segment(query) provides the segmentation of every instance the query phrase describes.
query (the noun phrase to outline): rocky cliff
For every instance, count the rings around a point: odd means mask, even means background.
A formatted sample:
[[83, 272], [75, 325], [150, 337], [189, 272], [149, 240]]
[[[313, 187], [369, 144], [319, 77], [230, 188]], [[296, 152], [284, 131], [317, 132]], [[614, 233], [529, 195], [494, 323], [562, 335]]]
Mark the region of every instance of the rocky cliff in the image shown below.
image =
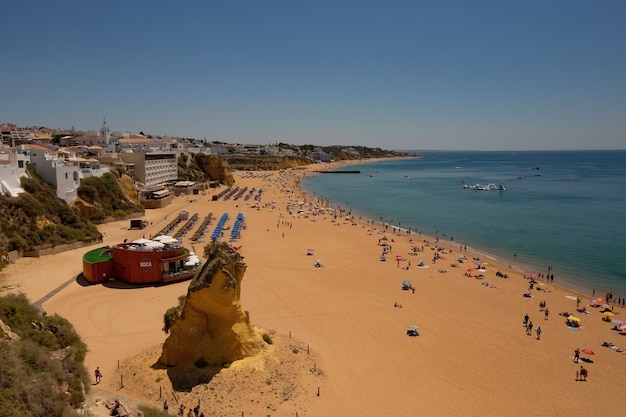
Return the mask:
[[223, 184], [228, 186], [233, 185], [235, 181], [230, 171], [229, 164], [220, 157], [211, 155], [197, 155], [197, 165], [209, 176], [211, 180], [219, 180]]
[[260, 171], [279, 170], [283, 169], [294, 168], [311, 164], [313, 161], [307, 158], [292, 156], [252, 156], [240, 155], [236, 156], [224, 156], [229, 166], [234, 169], [245, 170]]
[[209, 244], [205, 250], [208, 260], [191, 282], [179, 316], [168, 329], [170, 333], [163, 345], [159, 363], [169, 366], [189, 365], [193, 364], [197, 366], [220, 365], [254, 355], [261, 351], [267, 345], [261, 334], [254, 329], [240, 303], [241, 284], [246, 268], [241, 256], [226, 242]]
[[117, 180], [120, 187], [123, 193], [127, 199], [134, 203], [138, 205], [140, 204], [137, 189], [134, 184], [133, 179], [129, 176], [123, 173]]

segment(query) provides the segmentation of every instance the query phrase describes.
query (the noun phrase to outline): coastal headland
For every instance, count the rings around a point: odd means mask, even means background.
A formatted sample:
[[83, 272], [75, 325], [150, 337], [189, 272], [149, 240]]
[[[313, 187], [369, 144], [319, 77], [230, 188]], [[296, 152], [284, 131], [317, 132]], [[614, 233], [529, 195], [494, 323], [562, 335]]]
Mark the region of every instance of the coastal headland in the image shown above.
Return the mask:
[[[117, 396], [159, 407], [167, 397], [173, 414], [180, 403], [193, 407], [199, 400], [206, 415], [343, 416], [598, 416], [616, 414], [622, 406], [621, 390], [626, 370], [626, 354], [615, 348], [626, 343], [626, 337], [611, 329], [614, 324], [603, 321], [602, 307], [590, 307], [591, 294], [579, 294], [538, 277], [531, 290], [529, 279], [509, 260], [488, 260], [480, 272], [473, 261], [479, 254], [470, 252], [471, 242], [436, 242], [433, 238], [401, 230], [367, 219], [354, 217], [301, 192], [298, 183], [321, 167], [317, 164], [306, 168], [269, 172], [234, 172], [236, 184], [264, 190], [261, 201], [212, 200], [210, 194], [176, 197], [167, 208], [146, 211], [147, 229], [128, 231], [128, 220], [99, 226], [106, 245], [152, 236], [182, 210], [201, 216], [244, 213], [246, 228], [235, 243], [248, 268], [241, 286], [241, 303], [253, 324], [269, 332], [276, 342], [261, 356], [233, 363], [204, 384], [187, 391], [174, 389], [171, 369], [155, 366], [164, 340], [163, 315], [187, 291], [188, 281], [165, 285], [135, 287], [114, 281], [89, 286], [77, 278], [82, 269], [82, 256], [90, 247], [39, 258], [22, 258], [0, 273], [0, 283], [40, 304], [48, 314], [58, 314], [70, 320], [89, 348], [85, 364], [90, 370], [100, 367], [104, 378], [95, 388], [98, 395], [113, 400]], [[580, 318], [580, 327], [566, 326], [565, 311]], [[204, 244], [184, 241], [184, 245], [201, 255]], [[575, 380], [581, 365], [589, 371], [587, 381]], [[535, 326], [529, 335], [522, 323], [526, 313]], [[624, 319], [626, 310], [615, 306], [612, 319]], [[419, 337], [407, 336], [408, 325], [419, 326]], [[573, 362], [576, 348], [594, 353], [581, 353], [585, 361]], [[576, 312], [578, 296], [587, 313]], [[402, 281], [409, 281], [412, 289], [402, 290]], [[325, 169], [343, 169], [341, 165], [328, 164]], [[538, 304], [546, 302], [548, 316]]]

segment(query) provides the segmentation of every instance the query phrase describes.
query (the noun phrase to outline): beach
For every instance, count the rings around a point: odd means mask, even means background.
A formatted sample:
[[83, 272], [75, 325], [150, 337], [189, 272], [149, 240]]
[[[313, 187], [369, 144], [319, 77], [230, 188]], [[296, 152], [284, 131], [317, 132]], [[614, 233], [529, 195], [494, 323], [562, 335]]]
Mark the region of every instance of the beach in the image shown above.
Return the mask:
[[[538, 277], [531, 291], [522, 271], [508, 268], [510, 260], [481, 258], [485, 271], [478, 271], [473, 261], [479, 255], [465, 251], [459, 242], [438, 242], [431, 237], [413, 234], [335, 210], [299, 190], [298, 183], [320, 166], [276, 172], [235, 172], [236, 186], [265, 189], [260, 203], [240, 200], [211, 201], [211, 194], [176, 197], [167, 208], [145, 211], [149, 226], [142, 230], [128, 230], [128, 221], [110, 223], [100, 226], [105, 246], [153, 235], [182, 210], [200, 215], [230, 213], [231, 221], [242, 212], [247, 226], [235, 243], [248, 267], [242, 283], [241, 303], [254, 325], [271, 333], [278, 343], [265, 353], [263, 361], [252, 359], [233, 364], [203, 387], [175, 394], [176, 401], [192, 406], [200, 400], [206, 415], [343, 416], [393, 415], [398, 416], [596, 416], [612, 414], [621, 408], [621, 386], [626, 369], [626, 354], [602, 345], [604, 341], [626, 346], [626, 337], [610, 329], [613, 325], [602, 320], [600, 309], [588, 306], [592, 294], [579, 294]], [[40, 304], [46, 312], [68, 318], [88, 346], [87, 369], [101, 368], [104, 378], [96, 388], [101, 395], [121, 396], [160, 408], [164, 397], [173, 398], [167, 370], [153, 366], [164, 342], [163, 315], [187, 290], [189, 281], [160, 286], [135, 287], [114, 281], [88, 286], [75, 278], [82, 272], [82, 255], [94, 246], [40, 258], [22, 258], [0, 272], [0, 283]], [[574, 349], [590, 349], [595, 353], [582, 355], [594, 363], [573, 363]], [[562, 312], [574, 313], [582, 321], [579, 328], [567, 327]], [[587, 381], [575, 381], [576, 371], [583, 365], [590, 371]], [[535, 327], [529, 336], [522, 322], [527, 313]], [[408, 325], [419, 325], [418, 337], [407, 336]], [[200, 255], [204, 244], [182, 243]], [[590, 314], [576, 313], [577, 296]], [[615, 306], [613, 319], [623, 318], [625, 309]], [[543, 300], [549, 309], [548, 319], [538, 305]], [[401, 289], [406, 279], [416, 291]], [[381, 262], [385, 244], [392, 247]], [[534, 330], [542, 328], [540, 340]], [[495, 276], [498, 270], [509, 278]], [[468, 262], [458, 261], [461, 254]]]

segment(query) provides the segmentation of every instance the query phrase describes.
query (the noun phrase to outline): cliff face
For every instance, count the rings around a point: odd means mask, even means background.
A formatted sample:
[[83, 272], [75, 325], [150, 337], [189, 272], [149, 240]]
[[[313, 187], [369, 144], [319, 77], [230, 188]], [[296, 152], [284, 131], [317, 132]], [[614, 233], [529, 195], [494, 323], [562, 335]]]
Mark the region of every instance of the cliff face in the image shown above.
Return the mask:
[[120, 187], [123, 193], [127, 199], [134, 203], [139, 205], [138, 193], [133, 181], [132, 178], [125, 174], [122, 174], [117, 180]]
[[170, 334], [163, 345], [159, 363], [168, 366], [174, 366], [195, 364], [212, 365], [220, 365], [254, 355], [261, 351], [266, 345], [261, 335], [255, 331], [240, 303], [240, 294], [241, 284], [246, 268], [241, 256], [225, 242], [210, 244], [206, 250], [209, 260], [191, 282], [182, 309], [181, 316], [170, 326]]
[[226, 156], [225, 158], [228, 162], [229, 166], [234, 169], [258, 171], [276, 170], [294, 168], [311, 164], [311, 160], [307, 158], [291, 156]]
[[70, 207], [76, 211], [82, 218], [86, 219], [90, 219], [96, 209], [96, 206], [84, 200], [79, 197], [74, 199], [70, 205]]
[[198, 157], [198, 164], [205, 173], [213, 180], [219, 180], [223, 184], [230, 186], [234, 184], [235, 181], [230, 171], [229, 164], [219, 157], [210, 155], [202, 155]]

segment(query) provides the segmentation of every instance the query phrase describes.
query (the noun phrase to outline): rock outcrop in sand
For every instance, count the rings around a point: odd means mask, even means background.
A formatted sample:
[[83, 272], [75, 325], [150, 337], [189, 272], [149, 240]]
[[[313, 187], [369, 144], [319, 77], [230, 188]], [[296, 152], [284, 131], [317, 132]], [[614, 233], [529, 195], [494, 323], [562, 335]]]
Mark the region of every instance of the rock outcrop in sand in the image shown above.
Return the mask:
[[194, 364], [199, 367], [209, 365], [221, 365], [256, 354], [266, 346], [262, 336], [256, 332], [240, 303], [240, 294], [241, 284], [246, 267], [240, 254], [226, 243], [211, 243], [205, 250], [208, 260], [190, 283], [187, 295], [182, 306], [181, 316], [174, 321], [169, 330], [170, 334], [163, 345], [159, 363], [168, 366], [190, 365]]

